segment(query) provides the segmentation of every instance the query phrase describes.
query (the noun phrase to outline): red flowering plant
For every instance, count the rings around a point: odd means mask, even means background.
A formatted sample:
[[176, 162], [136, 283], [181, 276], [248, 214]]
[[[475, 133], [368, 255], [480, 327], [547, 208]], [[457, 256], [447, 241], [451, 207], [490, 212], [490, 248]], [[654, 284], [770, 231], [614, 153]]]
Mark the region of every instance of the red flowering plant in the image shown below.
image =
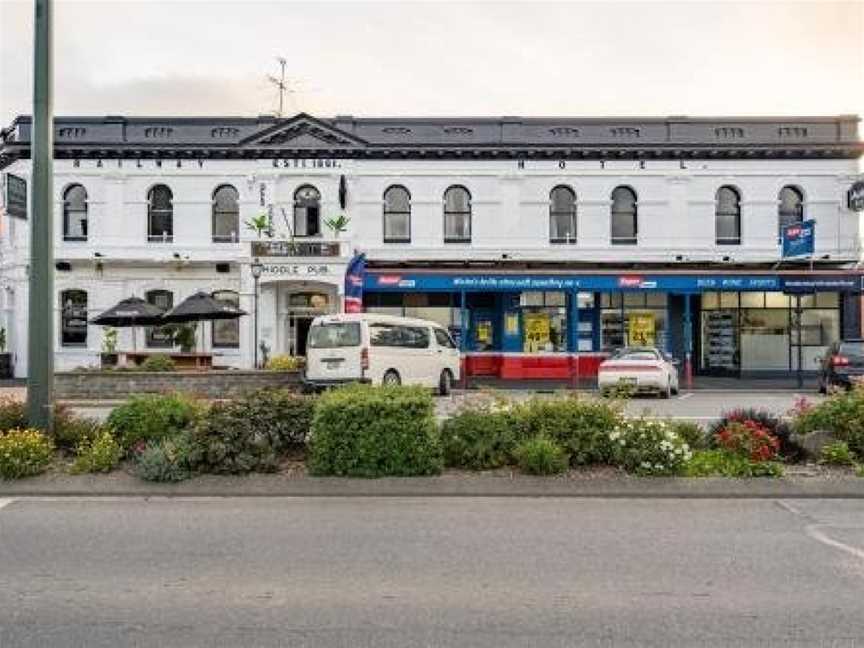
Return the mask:
[[718, 446], [736, 454], [746, 457], [751, 461], [756, 462], [770, 461], [776, 458], [780, 449], [780, 442], [778, 438], [770, 433], [768, 429], [757, 421], [746, 419], [729, 421], [725, 426], [716, 433], [715, 438]]

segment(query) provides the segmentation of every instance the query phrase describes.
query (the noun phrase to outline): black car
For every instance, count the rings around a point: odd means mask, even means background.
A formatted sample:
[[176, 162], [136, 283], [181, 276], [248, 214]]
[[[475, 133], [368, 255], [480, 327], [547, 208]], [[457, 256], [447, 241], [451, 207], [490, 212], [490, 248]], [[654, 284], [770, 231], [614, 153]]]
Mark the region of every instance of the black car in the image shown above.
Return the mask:
[[847, 389], [852, 387], [856, 383], [864, 381], [864, 339], [854, 339], [834, 343], [828, 349], [826, 354], [822, 357], [819, 376], [819, 392], [826, 393], [830, 388], [842, 387]]

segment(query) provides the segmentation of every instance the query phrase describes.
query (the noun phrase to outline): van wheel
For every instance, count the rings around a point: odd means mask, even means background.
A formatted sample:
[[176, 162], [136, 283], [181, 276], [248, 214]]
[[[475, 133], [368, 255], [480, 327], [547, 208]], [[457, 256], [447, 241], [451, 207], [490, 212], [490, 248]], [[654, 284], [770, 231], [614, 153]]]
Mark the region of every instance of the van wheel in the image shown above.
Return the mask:
[[438, 392], [440, 396], [446, 396], [450, 395], [452, 386], [452, 376], [450, 371], [445, 369], [441, 373], [439, 380]]
[[382, 380], [382, 384], [386, 386], [397, 386], [401, 384], [401, 379], [397, 371], [391, 369], [386, 372], [385, 373]]

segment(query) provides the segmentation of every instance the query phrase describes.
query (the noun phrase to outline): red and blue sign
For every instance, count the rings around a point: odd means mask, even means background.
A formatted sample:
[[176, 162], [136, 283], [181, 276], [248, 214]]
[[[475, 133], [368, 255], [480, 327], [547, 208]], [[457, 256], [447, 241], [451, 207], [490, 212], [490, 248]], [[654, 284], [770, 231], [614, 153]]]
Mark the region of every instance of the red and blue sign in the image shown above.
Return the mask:
[[366, 258], [364, 254], [356, 254], [347, 265], [345, 278], [344, 293], [344, 311], [347, 313], [359, 313], [363, 311], [363, 301], [364, 279], [366, 262]]
[[815, 220], [806, 220], [799, 223], [793, 224], [785, 227], [782, 236], [782, 258], [806, 256], [812, 256], [814, 252], [815, 242]]

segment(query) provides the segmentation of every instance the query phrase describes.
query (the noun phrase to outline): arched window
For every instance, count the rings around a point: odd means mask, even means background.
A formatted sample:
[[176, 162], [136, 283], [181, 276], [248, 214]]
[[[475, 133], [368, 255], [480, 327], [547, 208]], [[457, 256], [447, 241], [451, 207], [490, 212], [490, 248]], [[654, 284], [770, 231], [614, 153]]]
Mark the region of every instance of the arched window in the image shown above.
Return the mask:
[[444, 242], [466, 243], [471, 241], [471, 195], [465, 187], [459, 186], [451, 186], [444, 193]]
[[574, 191], [569, 187], [561, 185], [553, 188], [550, 194], [550, 243], [576, 243], [576, 196]]
[[239, 235], [239, 207], [238, 203], [239, 195], [238, 191], [231, 185], [221, 185], [214, 191], [212, 199], [212, 242], [237, 242]]
[[[149, 327], [146, 332], [146, 343], [148, 347], [163, 348], [171, 348], [174, 346], [173, 341], [173, 336], [170, 325], [160, 327]], [[145, 300], [149, 303], [157, 306], [165, 312], [173, 307], [173, 292], [166, 290], [158, 289], [149, 291], [145, 295]]]
[[173, 238], [173, 194], [167, 186], [159, 184], [152, 187], [148, 193], [148, 241], [153, 242], [171, 242]]
[[617, 245], [637, 244], [638, 232], [637, 197], [634, 191], [628, 187], [620, 186], [613, 190], [611, 197], [612, 201], [611, 212], [611, 243]]
[[782, 240], [783, 231], [787, 226], [801, 223], [804, 219], [803, 208], [803, 193], [799, 188], [792, 186], [786, 186], [781, 189], [778, 199], [779, 203], [778, 208], [778, 239]]
[[383, 234], [385, 243], [406, 243], [411, 241], [411, 195], [404, 186], [393, 185], [386, 189], [383, 198], [384, 202], [383, 213]]
[[321, 231], [320, 226], [320, 194], [316, 188], [310, 185], [305, 185], [298, 188], [294, 195], [294, 236], [303, 237], [319, 236]]
[[[239, 319], [225, 319], [212, 321], [212, 346], [215, 348], [239, 348], [239, 338], [240, 324]], [[238, 292], [227, 290], [212, 292], [212, 297], [217, 300], [233, 307], [239, 308], [239, 296]]]
[[739, 193], [734, 187], [724, 186], [717, 190], [715, 212], [715, 239], [717, 245], [737, 245], [741, 243], [741, 211], [740, 204], [741, 198]]
[[68, 187], [63, 194], [63, 238], [67, 241], [86, 241], [88, 234], [88, 216], [87, 193], [84, 187], [78, 183]]
[[88, 315], [88, 296], [86, 291], [73, 289], [60, 292], [61, 326], [61, 346], [73, 346], [82, 347], [87, 345]]

